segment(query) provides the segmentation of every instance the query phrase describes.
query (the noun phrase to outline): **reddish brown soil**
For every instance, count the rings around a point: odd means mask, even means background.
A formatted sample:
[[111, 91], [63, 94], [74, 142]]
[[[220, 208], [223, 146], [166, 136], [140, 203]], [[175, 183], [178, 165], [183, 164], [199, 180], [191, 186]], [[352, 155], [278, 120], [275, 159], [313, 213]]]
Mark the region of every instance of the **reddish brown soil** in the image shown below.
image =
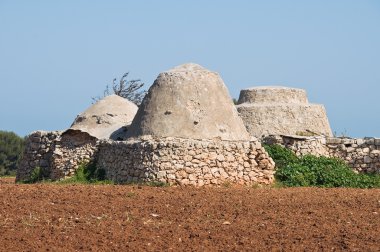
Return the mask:
[[148, 251], [234, 251], [238, 250], [271, 251], [380, 251], [380, 190], [299, 188], [279, 189], [257, 189], [244, 187], [190, 188], [171, 187], [167, 188], [128, 186], [96, 185], [58, 185], [48, 184], [26, 185], [13, 184], [11, 179], [1, 179], [0, 184], [0, 251], [7, 251]]

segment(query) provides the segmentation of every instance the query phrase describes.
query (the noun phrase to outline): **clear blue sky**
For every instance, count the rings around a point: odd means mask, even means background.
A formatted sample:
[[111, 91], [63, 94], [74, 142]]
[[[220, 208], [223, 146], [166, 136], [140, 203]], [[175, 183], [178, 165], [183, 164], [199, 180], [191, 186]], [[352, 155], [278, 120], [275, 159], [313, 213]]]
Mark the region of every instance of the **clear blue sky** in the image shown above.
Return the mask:
[[58, 130], [68, 128], [76, 116], [91, 104], [91, 97], [101, 95], [106, 85], [111, 83], [112, 79], [129, 70], [131, 78], [141, 78], [149, 87], [160, 72], [182, 63], [195, 62], [220, 73], [230, 91], [231, 97], [238, 97], [240, 89], [260, 85], [282, 85], [307, 89], [310, 102], [325, 104], [333, 131], [356, 137], [371, 136], [380, 137], [380, 1], [321, 0], [309, 1], [305, 0], [253, 1], [244, 0], [216, 1], [197, 0], [123, 1], [70, 0], [60, 1], [0, 0], [0, 129], [11, 131], [23, 136], [34, 130]]

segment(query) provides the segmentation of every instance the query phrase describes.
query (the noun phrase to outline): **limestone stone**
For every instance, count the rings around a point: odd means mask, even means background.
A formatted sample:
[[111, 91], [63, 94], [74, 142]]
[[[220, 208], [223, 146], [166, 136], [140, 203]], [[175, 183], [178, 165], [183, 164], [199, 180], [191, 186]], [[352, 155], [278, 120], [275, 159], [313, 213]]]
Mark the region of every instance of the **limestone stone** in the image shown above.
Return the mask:
[[374, 140], [374, 144], [378, 146], [380, 146], [380, 138], [375, 138]]
[[[355, 150], [355, 148], [353, 147], [349, 147], [347, 148], [343, 147], [346, 151], [348, 153], [356, 151]], [[341, 146], [341, 148], [342, 148], [342, 147]]]
[[126, 99], [116, 95], [110, 95], [100, 100], [78, 115], [67, 132], [74, 130], [85, 132], [98, 139], [110, 139], [119, 140], [123, 138], [128, 125], [130, 125], [138, 109], [136, 105]]
[[368, 156], [365, 156], [364, 159], [364, 163], [366, 163], [367, 164], [372, 162], [372, 158]]
[[[158, 181], [172, 184], [201, 186], [211, 184], [220, 184], [225, 181], [250, 184], [254, 182], [267, 184], [273, 182], [274, 163], [257, 139], [250, 136], [236, 110], [225, 86], [219, 75], [194, 64], [185, 64], [160, 74], [144, 100], [132, 124], [126, 141], [113, 141], [124, 139], [124, 133], [137, 110], [136, 106], [117, 96], [109, 96], [99, 101], [77, 117], [71, 127], [64, 132], [36, 132], [28, 138], [24, 158], [18, 172], [18, 179], [27, 178], [36, 166], [44, 166], [53, 180], [65, 178], [73, 175], [79, 164], [84, 161], [96, 161], [98, 169], [104, 169], [107, 178], [119, 183]], [[256, 171], [253, 177], [247, 175], [252, 171]]]
[[178, 66], [159, 75], [150, 88], [139, 109], [127, 133], [127, 137], [138, 137], [146, 135], [151, 135], [155, 137], [177, 137], [195, 139], [212, 139], [219, 138], [223, 140], [249, 140], [250, 137], [235, 107], [224, 83], [219, 74], [208, 70], [199, 65], [190, 63]]
[[364, 139], [356, 139], [356, 143], [359, 145], [365, 144], [364, 143]]
[[241, 90], [239, 100], [239, 104], [244, 103], [291, 103], [304, 104], [308, 104], [308, 100], [307, 98], [306, 91], [302, 89], [282, 87], [278, 86], [260, 86], [262, 87], [257, 87]]
[[246, 89], [241, 91], [237, 107], [239, 114], [242, 118], [248, 131], [252, 136], [259, 137], [270, 135], [319, 135], [332, 136], [332, 132], [328, 120], [324, 106], [319, 104], [309, 104], [305, 90], [293, 88], [274, 86], [257, 87]]
[[[131, 139], [122, 142], [104, 141], [100, 143], [97, 159], [97, 168], [104, 169], [108, 179], [119, 182], [128, 182], [131, 175], [135, 181], [152, 181], [156, 180], [171, 184], [202, 186], [208, 184], [220, 184], [224, 181], [230, 181], [237, 183], [244, 180], [246, 184], [251, 184], [258, 181], [261, 183], [271, 183], [274, 178], [273, 173], [267, 173], [274, 170], [274, 163], [265, 152], [264, 148], [258, 149], [250, 149], [255, 145], [248, 141], [239, 141], [199, 140], [169, 137], [171, 138], [148, 139]], [[196, 163], [182, 160], [189, 153], [193, 153], [195, 157], [208, 159], [210, 151], [218, 154], [224, 157], [234, 157], [232, 158], [226, 158], [221, 162], [215, 159], [213, 162], [203, 162], [201, 167]], [[148, 158], [153, 153], [141, 151], [133, 146], [145, 146], [141, 148], [149, 150], [155, 145], [159, 146], [154, 152], [154, 154], [160, 152], [159, 159], [151, 163]], [[245, 165], [238, 165], [237, 157], [249, 160]], [[172, 163], [181, 162], [182, 167], [178, 170], [175, 165], [172, 168], [167, 166]], [[176, 146], [176, 153], [178, 160], [170, 160], [173, 155], [173, 150], [171, 146]], [[236, 152], [228, 151], [232, 142], [237, 147]], [[255, 171], [251, 179], [247, 174], [253, 170]], [[125, 158], [129, 159], [127, 167], [124, 162]], [[127, 169], [127, 173], [121, 172]]]
[[[262, 139], [263, 142], [267, 144], [279, 144], [295, 152], [296, 156], [300, 156], [310, 154], [318, 156], [322, 156], [338, 158], [344, 161], [357, 173], [374, 173], [372, 172], [380, 173], [380, 165], [379, 160], [380, 150], [376, 149], [373, 141], [368, 141], [374, 138], [355, 139], [351, 138], [337, 138], [340, 143], [345, 143], [352, 146], [347, 148], [344, 144], [333, 145], [330, 143], [338, 143], [338, 141], [329, 141], [335, 138], [327, 138], [323, 136], [319, 136], [303, 137], [304, 138], [283, 135], [281, 136], [269, 136]], [[263, 173], [265, 173], [265, 169], [263, 169]], [[358, 144], [351, 144], [353, 143], [360, 143]]]

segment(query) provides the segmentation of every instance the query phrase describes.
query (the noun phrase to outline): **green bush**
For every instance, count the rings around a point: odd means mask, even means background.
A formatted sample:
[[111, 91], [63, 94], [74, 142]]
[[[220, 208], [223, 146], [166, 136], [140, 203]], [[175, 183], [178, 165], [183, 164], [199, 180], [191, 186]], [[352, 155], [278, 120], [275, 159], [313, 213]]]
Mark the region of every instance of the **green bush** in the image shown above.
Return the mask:
[[266, 145], [265, 148], [276, 164], [276, 179], [286, 186], [307, 186], [330, 187], [345, 187], [368, 188], [380, 188], [380, 175], [370, 174], [357, 174], [346, 164], [341, 160], [335, 158], [319, 157], [308, 155], [301, 157], [296, 157], [294, 153], [290, 150], [278, 145]]
[[29, 183], [34, 183], [38, 181], [41, 181], [43, 178], [43, 171], [41, 167], [36, 167], [32, 172], [28, 180], [24, 182]]
[[279, 145], [275, 144], [273, 145], [264, 145], [265, 150], [266, 150], [271, 158], [275, 161], [276, 165], [277, 168], [281, 168], [287, 165], [292, 164], [298, 163], [299, 160], [297, 156], [290, 150]]
[[9, 175], [16, 175], [17, 165], [19, 160], [22, 154], [24, 147], [24, 139], [12, 132], [0, 131], [0, 176]]
[[[62, 184], [78, 183], [83, 184], [109, 184], [114, 183], [105, 179], [105, 170], [101, 169], [97, 169], [96, 165], [93, 163], [84, 163], [79, 165], [77, 170], [75, 172], [74, 176], [57, 182], [57, 183]], [[51, 180], [45, 178], [49, 178], [49, 174], [43, 169], [37, 166], [31, 173], [30, 178], [21, 182], [22, 183], [28, 183], [47, 182], [51, 182]]]
[[25, 183], [27, 184], [34, 183], [42, 181], [48, 181], [45, 179], [49, 177], [49, 176], [48, 172], [44, 169], [40, 167], [35, 167], [37, 168], [34, 168], [29, 177], [29, 178], [23, 181], [20, 181], [20, 183]]
[[105, 170], [103, 169], [99, 169], [97, 168], [95, 163], [82, 163], [84, 164], [80, 164], [73, 177], [72, 177], [59, 182], [62, 183], [82, 183], [86, 184], [88, 183], [105, 184], [109, 184], [113, 182], [106, 180], [105, 175]]

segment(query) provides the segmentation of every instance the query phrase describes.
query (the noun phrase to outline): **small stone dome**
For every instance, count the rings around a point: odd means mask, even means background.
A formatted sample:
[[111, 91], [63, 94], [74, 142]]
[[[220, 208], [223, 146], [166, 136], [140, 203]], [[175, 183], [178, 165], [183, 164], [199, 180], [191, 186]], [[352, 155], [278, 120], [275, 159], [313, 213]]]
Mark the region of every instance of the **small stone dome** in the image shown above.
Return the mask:
[[320, 135], [333, 136], [324, 106], [319, 104], [309, 104], [306, 91], [302, 89], [277, 86], [261, 86], [247, 89], [241, 90], [239, 99], [237, 109], [248, 131], [252, 136], [259, 137], [270, 135]]
[[210, 139], [219, 138], [225, 140], [248, 140], [250, 137], [244, 126], [242, 119], [240, 118], [224, 83], [219, 74], [208, 70], [199, 65], [190, 63], [178, 66], [172, 69], [159, 74], [156, 80], [150, 88], [139, 109], [127, 133], [127, 137], [140, 137], [146, 135], [150, 135], [158, 137], [174, 137], [196, 139]]
[[117, 95], [110, 95], [98, 101], [76, 117], [70, 128], [64, 134], [73, 130], [78, 131], [85, 132], [98, 139], [112, 139], [117, 140], [125, 134], [126, 126], [130, 125], [138, 109], [136, 105], [128, 100]]

